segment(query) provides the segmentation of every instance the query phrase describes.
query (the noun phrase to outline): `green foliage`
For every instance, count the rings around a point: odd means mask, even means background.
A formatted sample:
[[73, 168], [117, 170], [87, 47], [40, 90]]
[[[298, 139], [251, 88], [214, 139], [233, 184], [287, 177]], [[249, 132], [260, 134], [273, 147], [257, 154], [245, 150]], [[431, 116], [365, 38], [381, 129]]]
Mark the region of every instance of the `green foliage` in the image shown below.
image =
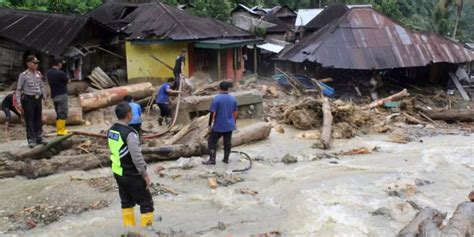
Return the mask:
[[101, 4], [101, 0], [0, 0], [0, 6], [5, 7], [9, 7], [21, 9], [41, 10], [46, 11], [58, 13], [71, 13], [80, 14], [88, 12], [96, 7]]
[[230, 2], [227, 0], [195, 0], [194, 2], [195, 8], [191, 9], [191, 11], [194, 15], [206, 17], [212, 17], [219, 20], [227, 22], [230, 18], [230, 12], [232, 9]]

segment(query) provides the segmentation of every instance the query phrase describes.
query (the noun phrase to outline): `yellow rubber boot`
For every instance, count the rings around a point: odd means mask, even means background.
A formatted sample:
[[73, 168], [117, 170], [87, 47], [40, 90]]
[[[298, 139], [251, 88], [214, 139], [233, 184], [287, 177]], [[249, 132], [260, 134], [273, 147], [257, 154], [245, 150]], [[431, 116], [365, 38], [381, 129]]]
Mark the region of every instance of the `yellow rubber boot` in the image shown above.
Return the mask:
[[65, 120], [59, 119], [61, 120], [57, 120], [56, 124], [57, 128], [57, 135], [59, 136], [63, 136], [68, 134], [68, 130], [66, 128], [66, 120]]
[[153, 222], [153, 212], [148, 212], [150, 213], [142, 213], [141, 215], [140, 226], [143, 227], [152, 226]]
[[130, 227], [135, 226], [135, 219], [134, 208], [124, 208], [122, 209], [123, 225], [126, 227]]

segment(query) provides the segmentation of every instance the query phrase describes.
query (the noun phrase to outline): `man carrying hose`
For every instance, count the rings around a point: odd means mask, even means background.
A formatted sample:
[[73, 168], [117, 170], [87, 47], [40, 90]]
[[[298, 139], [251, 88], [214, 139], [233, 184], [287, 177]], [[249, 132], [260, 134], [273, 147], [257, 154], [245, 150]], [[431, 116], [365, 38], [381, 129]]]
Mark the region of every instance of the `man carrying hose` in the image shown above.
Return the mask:
[[232, 133], [236, 126], [236, 121], [238, 114], [238, 107], [237, 102], [234, 96], [228, 94], [228, 89], [233, 86], [231, 82], [224, 81], [219, 84], [220, 90], [220, 94], [215, 97], [212, 102], [210, 108], [209, 126], [211, 131], [208, 140], [209, 160], [201, 163], [204, 165], [216, 165], [216, 149], [218, 140], [223, 136], [224, 142], [224, 157], [223, 162], [227, 164], [228, 163], [231, 150], [231, 143]]
[[140, 225], [142, 227], [151, 226], [153, 222], [153, 216], [154, 206], [152, 197], [149, 191], [151, 181], [146, 169], [146, 164], [141, 152], [138, 134], [133, 128], [128, 125], [132, 118], [132, 113], [130, 105], [125, 101], [116, 106], [115, 111], [118, 120], [108, 131], [108, 145], [111, 152], [110, 158], [112, 162], [111, 167], [119, 189], [119, 194], [121, 201], [123, 224], [126, 227], [135, 226], [134, 207], [137, 203], [140, 207], [141, 216]]

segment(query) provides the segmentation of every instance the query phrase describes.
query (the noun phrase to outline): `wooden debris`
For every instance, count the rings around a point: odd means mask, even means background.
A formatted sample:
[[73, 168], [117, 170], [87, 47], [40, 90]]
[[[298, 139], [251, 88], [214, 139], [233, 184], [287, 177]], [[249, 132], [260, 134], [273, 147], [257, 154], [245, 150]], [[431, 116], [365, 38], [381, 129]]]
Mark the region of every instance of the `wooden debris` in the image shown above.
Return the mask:
[[[28, 158], [35, 159], [40, 159], [45, 157], [51, 157], [55, 153], [59, 153], [59, 150], [69, 148], [67, 147], [61, 147], [66, 140], [72, 137], [73, 134], [68, 134], [68, 135], [60, 137], [57, 138], [49, 142], [45, 145], [41, 145], [34, 147], [34, 148], [21, 151], [14, 151], [14, 153], [9, 154], [16, 159], [24, 159]], [[44, 154], [48, 151], [51, 151], [50, 155]], [[52, 149], [56, 150], [53, 153]]]
[[218, 185], [217, 186], [217, 182], [216, 178], [212, 177], [209, 177], [207, 180], [209, 188], [214, 189], [216, 189]]
[[[68, 112], [68, 116], [66, 121], [67, 125], [80, 125], [84, 123], [83, 116], [82, 108], [78, 107], [70, 107]], [[43, 123], [55, 126], [56, 122], [56, 112], [53, 108], [49, 110], [43, 110], [42, 117]]]
[[90, 75], [88, 77], [91, 81], [92, 86], [93, 86], [98, 89], [103, 89], [110, 88], [116, 86], [118, 86], [118, 84], [113, 81], [100, 67], [95, 67], [97, 68], [94, 68]]
[[321, 135], [321, 145], [322, 143], [324, 149], [331, 149], [332, 145], [332, 131], [333, 117], [331, 111], [331, 107], [329, 103], [329, 101], [326, 96], [321, 96], [322, 98], [323, 124]]
[[122, 101], [124, 96], [129, 95], [136, 99], [141, 99], [152, 95], [154, 91], [153, 87], [151, 83], [139, 83], [125, 86], [112, 88], [98, 91], [90, 93], [82, 94], [79, 97], [81, 106], [84, 112], [106, 107], [112, 106]]
[[423, 113], [433, 120], [441, 120], [449, 122], [453, 122], [457, 121], [464, 122], [470, 122], [474, 121], [474, 110], [472, 109], [458, 109], [460, 110], [453, 109], [449, 109], [447, 110], [427, 110], [423, 111]]
[[343, 152], [342, 153], [338, 153], [338, 155], [357, 155], [366, 154], [370, 154], [371, 152], [368, 148], [364, 147], [359, 147], [361, 148], [355, 148], [349, 151]]
[[258, 192], [254, 190], [252, 190], [248, 188], [241, 188], [237, 190], [236, 191], [241, 194], [246, 194], [254, 196], [258, 194]]
[[407, 89], [403, 89], [403, 90], [397, 93], [385, 98], [377, 100], [361, 108], [364, 109], [370, 109], [378, 107], [383, 105], [384, 103], [394, 101], [398, 101], [410, 95], [407, 91]]
[[455, 74], [451, 72], [449, 72], [448, 75], [449, 75], [452, 82], [453, 82], [460, 93], [462, 97], [465, 101], [469, 101], [470, 99], [469, 95], [467, 93], [462, 86], [459, 81]]
[[423, 125], [427, 123], [423, 121], [422, 121], [417, 118], [414, 118], [416, 117], [410, 115], [406, 112], [401, 112], [402, 115], [406, 118], [408, 122], [415, 124], [423, 124]]

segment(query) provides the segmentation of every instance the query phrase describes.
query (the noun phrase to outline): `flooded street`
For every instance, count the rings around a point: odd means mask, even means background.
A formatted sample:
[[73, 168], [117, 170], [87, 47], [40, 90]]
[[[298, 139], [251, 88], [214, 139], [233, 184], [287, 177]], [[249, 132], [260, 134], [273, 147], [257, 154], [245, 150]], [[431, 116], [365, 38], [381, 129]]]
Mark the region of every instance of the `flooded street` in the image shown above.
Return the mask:
[[[151, 164], [149, 168], [153, 182], [175, 190], [179, 195], [167, 193], [154, 196], [156, 212], [163, 220], [155, 222], [151, 231], [135, 230], [147, 236], [155, 236], [159, 233], [180, 236], [243, 236], [278, 231], [284, 236], [393, 236], [411, 220], [417, 212], [416, 208], [431, 206], [451, 215], [457, 205], [466, 200], [467, 194], [474, 188], [474, 136], [448, 135], [424, 137], [419, 141], [406, 144], [390, 143], [385, 135], [373, 135], [344, 140], [336, 140], [334, 149], [330, 152], [310, 148], [314, 141], [295, 139], [296, 130], [286, 127], [286, 134], [273, 132], [268, 140], [234, 149], [249, 154], [254, 161], [250, 172], [234, 173], [244, 180], [226, 187], [219, 185], [217, 189], [209, 189], [205, 176], [211, 172], [232, 174], [232, 170], [247, 167], [248, 161], [233, 153], [230, 164], [226, 166], [219, 159], [216, 167], [203, 167], [200, 163], [206, 156]], [[83, 182], [73, 181], [71, 177], [89, 178], [111, 176], [109, 167], [86, 172], [78, 171], [63, 173], [31, 181], [22, 178], [0, 179], [0, 213], [3, 217], [0, 228], [3, 233], [9, 229], [9, 215], [38, 202], [51, 202], [56, 205], [62, 201], [90, 203], [99, 200], [108, 201], [109, 207], [66, 216], [46, 226], [39, 226], [30, 230], [15, 230], [4, 235], [9, 236], [114, 236], [128, 232], [121, 225], [121, 212], [118, 194], [115, 190], [105, 192], [92, 187]], [[398, 180], [406, 180], [416, 183], [416, 193], [409, 195], [389, 195], [386, 186]], [[377, 148], [376, 152], [370, 154], [346, 156], [331, 154], [340, 151], [347, 151], [357, 147]], [[287, 153], [297, 157], [298, 162], [286, 165], [280, 161]], [[163, 166], [165, 176], [161, 177], [153, 171], [159, 166]], [[242, 188], [259, 192], [254, 195], [241, 192]], [[136, 207], [137, 221], [139, 215]]]

